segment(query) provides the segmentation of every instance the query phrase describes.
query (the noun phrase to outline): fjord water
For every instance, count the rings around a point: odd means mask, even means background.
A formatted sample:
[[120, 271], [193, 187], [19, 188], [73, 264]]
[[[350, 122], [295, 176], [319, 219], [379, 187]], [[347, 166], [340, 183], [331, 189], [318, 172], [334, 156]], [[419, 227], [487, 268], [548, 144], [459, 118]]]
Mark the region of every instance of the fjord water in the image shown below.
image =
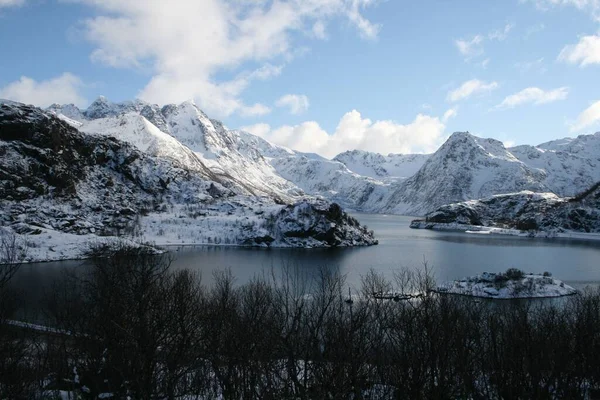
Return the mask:
[[[188, 268], [201, 272], [204, 284], [211, 285], [213, 270], [230, 268], [240, 284], [260, 274], [280, 271], [283, 265], [297, 267], [308, 272], [317, 271], [320, 266], [339, 269], [345, 275], [349, 286], [358, 287], [362, 276], [372, 268], [391, 278], [394, 271], [403, 267], [422, 268], [423, 262], [427, 262], [438, 282], [465, 277], [486, 271], [493, 272], [503, 271], [512, 266], [530, 272], [551, 272], [554, 276], [577, 288], [600, 284], [600, 242], [562, 239], [537, 239], [503, 236], [483, 235], [410, 229], [409, 224], [412, 218], [404, 216], [357, 214], [357, 218], [375, 232], [381, 244], [370, 247], [331, 249], [260, 249], [233, 247], [193, 246], [172, 248], [173, 268]], [[51, 288], [52, 282], [61, 278], [61, 271], [72, 267], [85, 268], [85, 261], [64, 261], [24, 265], [14, 279], [14, 285], [26, 295], [25, 309], [33, 308]]]

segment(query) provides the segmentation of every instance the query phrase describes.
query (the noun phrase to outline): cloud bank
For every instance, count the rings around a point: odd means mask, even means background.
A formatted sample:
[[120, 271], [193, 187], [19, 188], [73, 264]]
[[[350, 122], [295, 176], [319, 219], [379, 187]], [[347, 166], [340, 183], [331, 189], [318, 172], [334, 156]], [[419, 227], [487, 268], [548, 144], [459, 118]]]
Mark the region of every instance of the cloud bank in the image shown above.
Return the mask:
[[37, 81], [31, 78], [24, 76], [17, 80], [0, 89], [0, 98], [4, 98], [15, 101], [31, 104], [42, 107], [46, 107], [53, 103], [68, 104], [72, 103], [79, 106], [85, 106], [87, 102], [80, 92], [83, 84], [80, 78], [70, 73], [65, 73], [57, 77], [43, 81]]
[[358, 111], [354, 110], [347, 113], [341, 118], [334, 132], [328, 133], [316, 121], [309, 121], [293, 126], [286, 125], [278, 128], [273, 128], [267, 124], [257, 124], [241, 128], [275, 143], [303, 152], [313, 152], [331, 158], [344, 151], [351, 149], [358, 149], [386, 154], [391, 153], [414, 153], [435, 151], [445, 139], [445, 126], [444, 121], [456, 115], [456, 109], [451, 109], [446, 112], [443, 119], [422, 114], [418, 114], [413, 121], [407, 124], [399, 124], [390, 120], [374, 121], [363, 117]]
[[[91, 55], [93, 61], [112, 67], [141, 69], [152, 73], [150, 81], [139, 93], [139, 98], [156, 103], [175, 103], [193, 98], [208, 114], [223, 117], [236, 113], [243, 115], [264, 115], [269, 108], [263, 104], [246, 104], [241, 96], [254, 79], [259, 79], [264, 66], [254, 71], [242, 71], [239, 75], [222, 79], [216, 79], [217, 73], [235, 71], [244, 63], [270, 65], [271, 60], [283, 64], [292, 60], [298, 50], [295, 46], [294, 35], [299, 34], [316, 38], [325, 38], [326, 24], [335, 19], [342, 19], [355, 28], [362, 38], [376, 39], [380, 26], [369, 21], [362, 14], [363, 9], [374, 4], [377, 0], [284, 0], [271, 2], [262, 0], [251, 1], [241, 0], [182, 0], [160, 1], [134, 0], [72, 0], [95, 7], [100, 15], [83, 22], [83, 36], [96, 47]], [[268, 76], [276, 76], [280, 70]]]

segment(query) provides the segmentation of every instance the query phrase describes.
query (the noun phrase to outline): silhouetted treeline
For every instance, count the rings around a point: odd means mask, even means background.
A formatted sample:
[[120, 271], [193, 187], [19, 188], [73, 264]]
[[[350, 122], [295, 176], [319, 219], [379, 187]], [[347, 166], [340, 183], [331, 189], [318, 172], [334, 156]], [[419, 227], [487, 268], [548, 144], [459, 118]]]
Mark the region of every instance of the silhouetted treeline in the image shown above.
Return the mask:
[[[400, 271], [391, 282], [374, 271], [364, 277], [361, 290], [350, 298], [343, 278], [334, 270], [321, 268], [314, 277], [290, 266], [275, 274], [260, 277], [239, 286], [229, 271], [216, 272], [212, 286], [204, 287], [198, 276], [186, 270], [169, 269], [169, 255], [153, 255], [148, 250], [123, 247], [108, 258], [98, 252], [88, 273], [70, 273], [54, 287], [44, 309], [51, 332], [8, 324], [11, 302], [3, 302], [0, 330], [0, 398], [52, 398], [62, 392], [72, 398], [95, 399], [108, 392], [118, 399], [310, 399], [597, 399], [600, 386], [600, 291], [588, 291], [561, 301], [478, 301], [462, 296], [427, 294], [435, 282], [427, 272]], [[398, 302], [375, 299], [372, 294], [394, 291], [425, 293], [422, 298]]]

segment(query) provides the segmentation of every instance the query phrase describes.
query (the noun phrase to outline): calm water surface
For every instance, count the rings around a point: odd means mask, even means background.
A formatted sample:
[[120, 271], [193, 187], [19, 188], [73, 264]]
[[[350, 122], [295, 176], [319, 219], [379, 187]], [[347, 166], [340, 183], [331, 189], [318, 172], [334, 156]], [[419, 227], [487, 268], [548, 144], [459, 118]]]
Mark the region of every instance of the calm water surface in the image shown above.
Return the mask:
[[[380, 242], [379, 246], [339, 249], [260, 249], [206, 246], [173, 248], [173, 268], [190, 268], [201, 272], [204, 283], [211, 284], [213, 270], [230, 268], [240, 284], [255, 276], [273, 270], [277, 271], [284, 265], [292, 265], [308, 271], [316, 271], [321, 265], [339, 269], [342, 273], [347, 275], [347, 284], [358, 287], [362, 275], [374, 268], [389, 277], [393, 277], [393, 271], [403, 267], [418, 268], [426, 261], [433, 271], [438, 282], [465, 277], [486, 271], [493, 272], [503, 271], [510, 267], [520, 268], [528, 272], [540, 272], [549, 271], [557, 278], [579, 288], [591, 284], [600, 285], [600, 242], [560, 239], [537, 239], [409, 229], [409, 223], [413, 218], [404, 216], [355, 214], [359, 221], [374, 230]], [[32, 305], [40, 301], [56, 279], [60, 279], [61, 271], [72, 267], [85, 268], [85, 261], [65, 261], [24, 265], [15, 278], [14, 285], [26, 294], [27, 302]]]

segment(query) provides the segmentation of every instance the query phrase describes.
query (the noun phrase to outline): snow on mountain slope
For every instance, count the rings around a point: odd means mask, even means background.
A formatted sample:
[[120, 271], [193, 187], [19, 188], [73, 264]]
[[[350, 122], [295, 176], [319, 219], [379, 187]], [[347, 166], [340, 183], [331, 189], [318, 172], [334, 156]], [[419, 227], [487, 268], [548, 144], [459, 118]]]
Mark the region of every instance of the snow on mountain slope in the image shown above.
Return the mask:
[[387, 193], [389, 186], [380, 181], [351, 172], [341, 162], [309, 158], [305, 156], [292, 155], [285, 158], [275, 158], [270, 161], [274, 167], [281, 176], [293, 182], [308, 193], [321, 196], [336, 202], [344, 207], [356, 210], [369, 211], [374, 211], [378, 209], [381, 201]]
[[294, 184], [280, 177], [262, 154], [274, 156], [293, 153], [291, 150], [276, 146], [244, 132], [227, 130], [219, 121], [212, 120], [190, 101], [177, 105], [169, 105], [161, 107], [136, 100], [131, 102], [113, 103], [102, 96], [90, 105], [88, 109], [81, 111], [72, 105], [61, 106], [53, 105], [48, 110], [63, 118], [75, 119], [83, 124], [82, 130], [100, 134], [104, 131], [128, 141], [144, 151], [157, 156], [178, 160], [186, 167], [196, 170], [202, 170], [205, 166], [211, 171], [212, 177], [230, 187], [235, 187], [247, 194], [277, 198], [281, 202], [293, 202], [303, 197], [304, 193]]
[[504, 148], [502, 143], [493, 139], [482, 139], [465, 132], [456, 132], [425, 163], [421, 169], [412, 177], [396, 185], [381, 211], [412, 215], [420, 215], [433, 210], [442, 205], [464, 200], [477, 199], [500, 193], [509, 193], [524, 190], [543, 191], [547, 189], [543, 182], [545, 175], [540, 171], [532, 168], [520, 161]]
[[251, 135], [226, 129], [221, 122], [209, 119], [193, 102], [185, 102], [178, 106], [169, 106], [163, 107], [163, 113], [170, 134], [197, 153], [217, 175], [223, 177], [231, 176], [237, 183], [242, 185], [250, 194], [276, 197], [287, 202], [303, 197], [304, 193], [295, 185], [279, 176], [258, 148], [253, 145], [257, 143], [264, 149], [269, 148], [270, 152], [289, 153], [289, 149], [279, 148], [257, 138], [247, 142]]
[[[159, 131], [179, 142], [181, 154], [186, 154], [183, 148], [189, 148], [200, 162], [208, 168], [219, 182], [247, 194], [276, 198], [280, 202], [293, 202], [307, 195], [321, 196], [358, 211], [422, 214], [443, 204], [521, 190], [552, 191], [559, 195], [573, 195], [600, 178], [600, 134], [557, 140], [537, 146], [519, 146], [508, 150], [497, 140], [479, 138], [466, 133], [455, 133], [434, 155], [413, 155], [391, 154], [387, 156], [357, 150], [341, 153], [331, 161], [315, 154], [301, 153], [269, 142], [259, 137], [243, 131], [226, 129], [221, 122], [211, 119], [192, 102], [160, 107], [137, 100], [123, 103], [112, 103], [104, 98], [99, 98], [86, 110], [81, 111], [74, 106], [51, 106], [49, 110], [71, 123], [76, 120], [88, 127], [98, 123], [97, 133], [125, 114], [136, 114], [142, 122], [126, 121], [121, 125], [111, 128], [115, 135], [125, 138], [146, 152], [165, 147], [173, 150], [176, 145], [149, 147], [146, 141], [156, 142]], [[142, 143], [133, 137], [137, 131], [150, 135]], [[170, 157], [190, 161], [191, 156], [180, 157], [177, 152]], [[169, 154], [155, 152], [151, 154], [169, 158]], [[96, 122], [113, 118], [112, 122]]]
[[573, 196], [600, 180], [600, 132], [593, 135], [581, 135], [576, 138], [568, 138], [545, 143], [535, 147], [526, 145], [513, 147], [509, 149], [513, 155], [529, 166], [537, 169], [545, 174], [544, 184], [552, 191], [563, 196]]
[[359, 150], [345, 151], [337, 156], [332, 160], [341, 162], [351, 171], [360, 175], [367, 176], [375, 179], [392, 181], [407, 178], [415, 174], [423, 165], [430, 156], [429, 154], [390, 154], [386, 156], [380, 154]]
[[[146, 150], [167, 140], [142, 117], [128, 114], [115, 118], [101, 118], [94, 122], [107, 129], [108, 134], [94, 135], [82, 132], [50, 113], [31, 106], [6, 102], [0, 104], [0, 218], [0, 235], [9, 230], [22, 236], [36, 248], [32, 260], [80, 257], [72, 251], [85, 242], [72, 237], [84, 235], [90, 240], [104, 240], [95, 235], [120, 235], [124, 233], [154, 239], [161, 243], [224, 243], [241, 245], [298, 247], [371, 245], [376, 243], [374, 236], [336, 205], [325, 201], [302, 201], [295, 204], [282, 205], [267, 197], [245, 196], [207, 179], [195, 171], [181, 167], [168, 158], [153, 156], [136, 148], [147, 146]], [[121, 123], [137, 129], [126, 129], [126, 138], [136, 146], [114, 138], [109, 130], [118, 129]], [[145, 142], [152, 137], [156, 142]]]
[[134, 113], [126, 113], [118, 116], [89, 120], [85, 120], [79, 128], [82, 133], [111, 136], [131, 144], [144, 153], [170, 160], [182, 168], [201, 173], [202, 178], [216, 180], [215, 176], [190, 149], [184, 146], [173, 137], [163, 132], [141, 115]]

